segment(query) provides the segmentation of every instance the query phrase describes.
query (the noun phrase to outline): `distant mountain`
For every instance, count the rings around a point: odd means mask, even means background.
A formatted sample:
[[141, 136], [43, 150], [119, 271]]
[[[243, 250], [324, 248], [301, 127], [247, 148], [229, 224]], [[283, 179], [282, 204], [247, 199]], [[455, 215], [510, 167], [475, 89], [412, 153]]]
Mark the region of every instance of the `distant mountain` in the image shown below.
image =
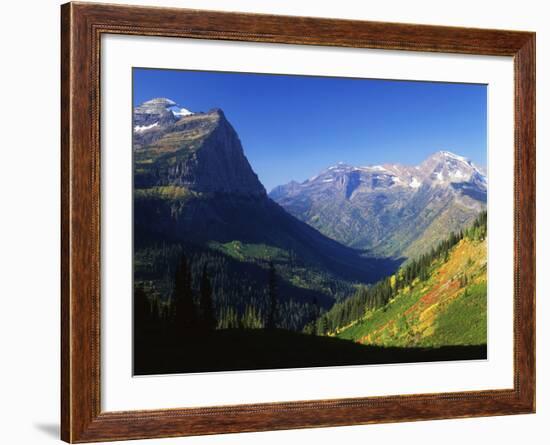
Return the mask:
[[[265, 297], [266, 288], [266, 271], [270, 260], [275, 263], [280, 279], [280, 295], [289, 306], [284, 316], [287, 327], [300, 328], [309, 316], [305, 306], [317, 301], [321, 306], [328, 307], [338, 298], [343, 298], [353, 291], [353, 282], [374, 282], [397, 268], [397, 261], [364, 257], [359, 252], [325, 236], [290, 214], [270, 198], [248, 162], [237, 134], [221, 110], [215, 109], [208, 112], [174, 112], [175, 102], [164, 98], [157, 98], [142, 104], [134, 109], [134, 219], [135, 281], [149, 287], [148, 291], [163, 298], [169, 298], [171, 274], [174, 266], [176, 249], [170, 246], [184, 246], [195, 258], [194, 262], [219, 267], [213, 273], [214, 295], [225, 304], [240, 305], [239, 310], [244, 310], [245, 305]], [[263, 301], [255, 302], [261, 311]]]
[[367, 249], [370, 253], [383, 256], [413, 257], [428, 250], [448, 235], [469, 225], [486, 206], [487, 182], [485, 174], [468, 159], [447, 151], [439, 151], [417, 166], [391, 164], [357, 167], [340, 163], [301, 183], [293, 182], [274, 188], [269, 195], [289, 212], [327, 236], [354, 248]]

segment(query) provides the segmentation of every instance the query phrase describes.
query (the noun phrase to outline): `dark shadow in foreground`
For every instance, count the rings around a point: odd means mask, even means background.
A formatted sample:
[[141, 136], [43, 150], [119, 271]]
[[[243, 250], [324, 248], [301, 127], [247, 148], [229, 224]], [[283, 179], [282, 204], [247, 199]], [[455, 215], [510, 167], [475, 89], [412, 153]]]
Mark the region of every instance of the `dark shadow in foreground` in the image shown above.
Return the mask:
[[336, 338], [310, 335], [282, 330], [252, 330], [234, 329], [191, 335], [177, 340], [151, 336], [146, 339], [136, 340], [134, 347], [134, 375], [145, 375], [202, 372], [272, 369], [377, 364], [487, 359], [487, 345], [461, 346], [447, 346], [436, 348], [410, 348], [367, 346]]

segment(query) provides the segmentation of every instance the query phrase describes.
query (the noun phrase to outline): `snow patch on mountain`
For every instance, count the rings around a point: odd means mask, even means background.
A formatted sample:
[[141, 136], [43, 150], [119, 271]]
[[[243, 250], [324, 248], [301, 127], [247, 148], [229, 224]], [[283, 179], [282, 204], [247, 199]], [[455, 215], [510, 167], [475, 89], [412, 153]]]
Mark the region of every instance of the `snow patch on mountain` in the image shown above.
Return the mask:
[[176, 105], [173, 106], [168, 108], [176, 117], [182, 117], [191, 115], [195, 114], [193, 112], [185, 108], [182, 108]]
[[392, 176], [393, 184], [395, 185], [399, 184], [403, 184], [403, 181], [397, 176]]
[[461, 179], [466, 178], [466, 176], [463, 172], [459, 170], [454, 170], [456, 171], [451, 172], [451, 176], [454, 178]]
[[153, 128], [157, 127], [159, 123], [157, 122], [154, 123], [149, 125], [145, 125], [141, 126], [138, 125], [134, 127], [134, 132], [139, 133], [144, 132]]

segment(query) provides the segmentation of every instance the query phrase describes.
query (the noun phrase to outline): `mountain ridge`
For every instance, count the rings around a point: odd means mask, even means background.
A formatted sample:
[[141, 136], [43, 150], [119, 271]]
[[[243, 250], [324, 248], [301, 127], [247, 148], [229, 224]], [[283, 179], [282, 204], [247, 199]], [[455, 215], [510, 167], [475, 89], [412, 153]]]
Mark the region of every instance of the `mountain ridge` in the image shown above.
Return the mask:
[[[306, 186], [320, 180], [330, 183], [328, 176], [332, 173], [345, 173], [349, 174], [366, 173], [382, 176], [389, 176], [394, 182], [390, 185], [405, 187], [418, 188], [424, 183], [445, 185], [451, 182], [456, 183], [474, 179], [482, 184], [486, 184], [486, 174], [469, 159], [446, 150], [440, 150], [432, 154], [416, 166], [411, 166], [397, 163], [389, 164], [357, 166], [339, 162], [326, 168], [316, 175], [302, 182], [293, 180], [288, 183], [273, 187], [269, 194], [275, 194], [277, 190], [287, 187], [293, 187]], [[455, 170], [451, 169], [449, 164], [454, 164]], [[470, 172], [464, 173], [464, 166]]]
[[313, 177], [301, 183], [295, 181], [274, 188], [268, 195], [295, 216], [311, 225], [326, 235], [351, 247], [365, 249], [376, 254], [390, 256], [415, 256], [430, 248], [450, 232], [467, 226], [486, 206], [487, 180], [482, 171], [466, 158], [447, 151], [440, 151], [433, 154], [416, 167], [397, 164], [388, 164], [357, 167], [341, 163], [329, 167]]

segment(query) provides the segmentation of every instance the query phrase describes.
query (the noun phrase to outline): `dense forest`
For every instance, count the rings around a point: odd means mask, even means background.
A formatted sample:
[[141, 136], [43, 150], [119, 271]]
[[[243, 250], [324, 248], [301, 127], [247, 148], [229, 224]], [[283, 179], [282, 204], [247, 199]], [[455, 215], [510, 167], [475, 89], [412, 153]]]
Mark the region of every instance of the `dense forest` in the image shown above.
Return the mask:
[[[142, 284], [135, 289], [135, 322], [140, 330], [186, 331], [224, 329], [245, 329], [282, 328], [311, 334], [324, 335], [337, 330], [361, 318], [367, 310], [383, 307], [403, 289], [408, 287], [416, 280], [424, 281], [429, 276], [434, 260], [447, 258], [450, 250], [461, 240], [467, 238], [482, 240], [486, 238], [487, 228], [487, 212], [482, 212], [470, 228], [451, 235], [429, 252], [409, 262], [395, 273], [370, 286], [361, 285], [352, 296], [327, 309], [326, 302], [320, 303], [315, 292], [303, 303], [287, 299], [281, 294], [287, 289], [273, 261], [267, 261], [266, 270], [262, 269], [263, 283], [253, 280], [246, 283], [246, 272], [240, 276], [233, 289], [227, 283], [232, 278], [232, 269], [224, 255], [190, 248], [186, 252], [181, 246], [165, 248], [164, 255], [171, 259], [178, 254], [177, 266], [171, 282], [167, 282], [165, 288], [171, 292], [168, 300], [158, 295], [150, 295]], [[222, 295], [213, 296], [216, 288]], [[258, 295], [262, 298], [246, 298]], [[244, 263], [241, 267], [251, 267]]]
[[[213, 309], [218, 328], [229, 328], [252, 325], [256, 327], [266, 326], [271, 309], [270, 281], [275, 282], [277, 290], [277, 308], [274, 317], [278, 328], [300, 331], [321, 312], [330, 308], [334, 301], [340, 301], [354, 294], [356, 288], [353, 282], [337, 279], [333, 276], [320, 270], [311, 270], [290, 252], [267, 251], [264, 257], [248, 255], [249, 246], [232, 243], [230, 247], [211, 247], [177, 243], [162, 243], [140, 248], [135, 254], [136, 290], [140, 295], [145, 294], [155, 318], [164, 319], [171, 310], [175, 300], [175, 266], [185, 260], [189, 269], [189, 280], [194, 302], [198, 307], [202, 275], [207, 274], [212, 290]], [[236, 257], [235, 251], [242, 252], [243, 258]]]
[[173, 334], [220, 329], [258, 329], [293, 328], [289, 324], [294, 320], [297, 326], [306, 311], [313, 320], [318, 314], [317, 300], [313, 298], [311, 304], [301, 305], [291, 300], [280, 299], [280, 281], [275, 264], [270, 261], [264, 275], [265, 279], [264, 287], [257, 289], [248, 288], [256, 296], [260, 290], [264, 298], [249, 304], [243, 297], [238, 298], [239, 287], [234, 289], [235, 298], [231, 299], [231, 294], [227, 292], [227, 287], [219, 286], [219, 289], [226, 289], [226, 293], [215, 302], [213, 292], [213, 281], [219, 282], [228, 278], [215, 272], [227, 270], [222, 267], [216, 267], [208, 263], [196, 251], [191, 256], [181, 251], [174, 276], [169, 300], [149, 295], [142, 286], [135, 287], [135, 313], [136, 335], [141, 331], [160, 331]]

